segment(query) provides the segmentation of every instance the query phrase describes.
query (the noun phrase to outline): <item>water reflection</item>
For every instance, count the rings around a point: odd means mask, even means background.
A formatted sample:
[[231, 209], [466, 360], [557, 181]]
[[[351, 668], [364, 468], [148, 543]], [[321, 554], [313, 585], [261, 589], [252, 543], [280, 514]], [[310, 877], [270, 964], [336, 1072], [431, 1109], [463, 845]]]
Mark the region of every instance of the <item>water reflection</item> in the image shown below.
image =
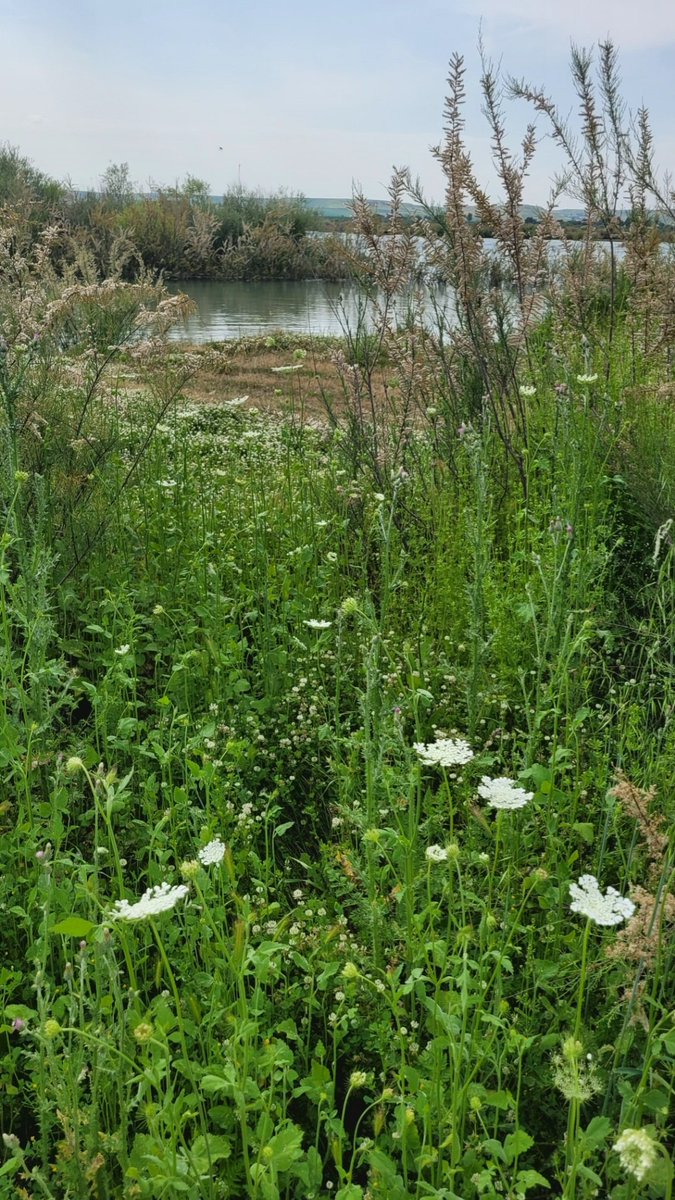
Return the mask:
[[[374, 314], [359, 288], [318, 280], [291, 282], [268, 281], [256, 282], [189, 281], [171, 284], [171, 291], [184, 291], [196, 304], [198, 312], [171, 332], [172, 339], [199, 343], [272, 333], [276, 330], [306, 334], [342, 336], [347, 328], [354, 330], [363, 318], [368, 328], [374, 325]], [[449, 324], [454, 318], [452, 294], [448, 289], [439, 288], [425, 294], [425, 313], [428, 320], [434, 323], [439, 312]], [[394, 317], [397, 323], [405, 322], [409, 309], [409, 301], [404, 296], [397, 301]]]

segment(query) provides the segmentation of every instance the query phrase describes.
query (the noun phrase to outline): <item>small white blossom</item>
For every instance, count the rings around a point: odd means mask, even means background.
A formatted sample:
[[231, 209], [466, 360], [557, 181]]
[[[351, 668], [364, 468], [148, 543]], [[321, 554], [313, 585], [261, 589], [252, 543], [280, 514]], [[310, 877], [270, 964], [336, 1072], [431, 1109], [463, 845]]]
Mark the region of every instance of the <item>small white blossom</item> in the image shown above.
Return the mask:
[[571, 911], [586, 917], [602, 926], [614, 926], [631, 917], [635, 911], [635, 905], [631, 900], [624, 898], [613, 888], [609, 887], [604, 895], [600, 890], [598, 881], [592, 874], [584, 874], [579, 878], [578, 883], [571, 883], [569, 887], [572, 898]]
[[421, 761], [427, 765], [437, 765], [448, 767], [466, 764], [474, 757], [474, 753], [467, 742], [463, 739], [447, 739], [438, 739], [431, 744], [415, 743], [413, 747]]
[[536, 387], [532, 385], [521, 385], [519, 388], [519, 392], [521, 396], [525, 398], [529, 398], [533, 397], [536, 393]]
[[626, 1128], [612, 1148], [619, 1154], [621, 1164], [624, 1170], [633, 1175], [640, 1184], [645, 1177], [657, 1161], [658, 1153], [658, 1146], [646, 1130]]
[[199, 850], [198, 857], [201, 862], [204, 866], [217, 865], [222, 862], [227, 848], [218, 836]]
[[441, 863], [447, 861], [448, 857], [448, 853], [446, 849], [436, 843], [426, 847], [425, 856], [428, 861], [432, 863]]
[[119, 656], [123, 656], [130, 652], [130, 644], [122, 644], [121, 646], [115, 649], [114, 653]]
[[131, 904], [125, 899], [117, 901], [110, 915], [111, 919], [130, 921], [143, 920], [174, 908], [180, 900], [186, 897], [188, 893], [188, 887], [183, 884], [172, 886], [165, 882], [157, 886], [148, 889], [136, 903]]
[[515, 786], [514, 781], [506, 777], [498, 777], [493, 779], [484, 775], [478, 788], [479, 795], [487, 801], [489, 807], [500, 810], [516, 810], [524, 807], [533, 797], [533, 792], [527, 792], [522, 788]]
[[579, 384], [591, 384], [597, 381], [598, 377], [597, 373], [592, 374], [581, 374], [577, 375], [576, 379]]
[[312, 629], [319, 630], [324, 630], [330, 628], [332, 624], [332, 621], [320, 620], [312, 618], [303, 622], [305, 626]]

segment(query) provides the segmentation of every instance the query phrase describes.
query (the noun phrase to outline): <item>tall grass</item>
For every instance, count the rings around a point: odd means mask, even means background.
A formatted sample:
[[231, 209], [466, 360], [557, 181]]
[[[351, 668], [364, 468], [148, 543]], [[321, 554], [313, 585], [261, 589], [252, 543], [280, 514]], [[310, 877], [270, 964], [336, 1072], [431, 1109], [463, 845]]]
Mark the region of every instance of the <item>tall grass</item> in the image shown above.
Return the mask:
[[[663, 325], [659, 350], [636, 359], [637, 302], [587, 310], [581, 344], [572, 292], [556, 282], [536, 321], [525, 276], [509, 307], [478, 270], [457, 278], [460, 331], [396, 325], [386, 304], [406, 282], [411, 248], [405, 239], [380, 243], [368, 228], [390, 286], [375, 339], [356, 329], [335, 354], [345, 398], [321, 424], [264, 416], [228, 396], [216, 407], [194, 407], [184, 395], [191, 356], [169, 355], [160, 337], [173, 312], [157, 289], [89, 278], [74, 251], [66, 267], [47, 241], [33, 258], [9, 228], [3, 243], [1, 679], [2, 1124], [5, 1148], [0, 1195], [79, 1197], [408, 1198], [671, 1195], [674, 1077], [672, 779], [674, 757], [671, 369]], [[480, 252], [455, 216], [464, 183], [449, 177], [447, 229], [436, 253], [464, 272]], [[573, 911], [571, 886], [589, 873], [621, 896]], [[311, 356], [297, 357], [291, 379], [299, 401], [312, 384]], [[615, 929], [585, 916], [613, 906], [621, 911]], [[451, 112], [449, 173], [461, 145]]]

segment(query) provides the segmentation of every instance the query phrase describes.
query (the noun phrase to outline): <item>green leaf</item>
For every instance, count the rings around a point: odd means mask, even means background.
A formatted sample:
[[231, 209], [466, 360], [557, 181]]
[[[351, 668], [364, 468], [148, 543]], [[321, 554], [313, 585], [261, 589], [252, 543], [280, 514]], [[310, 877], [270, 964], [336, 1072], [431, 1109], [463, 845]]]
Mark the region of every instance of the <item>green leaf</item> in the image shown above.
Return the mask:
[[585, 822], [574, 822], [572, 827], [575, 833], [588, 845], [592, 844], [595, 836], [595, 829], [593, 824]]
[[646, 1094], [639, 1096], [639, 1100], [646, 1109], [651, 1112], [667, 1115], [669, 1108], [669, 1097], [665, 1092], [655, 1089], [651, 1089]]
[[517, 1193], [524, 1193], [535, 1187], [541, 1187], [549, 1189], [551, 1185], [547, 1179], [534, 1170], [529, 1170], [518, 1171], [515, 1189]]
[[95, 927], [94, 923], [77, 916], [72, 915], [59, 922], [52, 927], [50, 932], [64, 936], [70, 937], [74, 937], [82, 939], [87, 937]]
[[506, 1156], [507, 1163], [512, 1164], [516, 1158], [531, 1148], [534, 1143], [534, 1139], [527, 1133], [520, 1129], [511, 1134], [507, 1135], [504, 1141], [504, 1149]]

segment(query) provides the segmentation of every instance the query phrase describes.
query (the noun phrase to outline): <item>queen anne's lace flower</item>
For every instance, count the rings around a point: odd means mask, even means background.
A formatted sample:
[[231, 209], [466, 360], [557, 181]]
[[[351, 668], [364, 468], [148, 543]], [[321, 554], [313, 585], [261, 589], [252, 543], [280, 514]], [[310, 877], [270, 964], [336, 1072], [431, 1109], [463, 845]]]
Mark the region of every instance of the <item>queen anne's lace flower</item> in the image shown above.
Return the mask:
[[110, 915], [111, 919], [130, 921], [143, 920], [174, 908], [178, 902], [188, 894], [188, 887], [183, 884], [172, 886], [165, 882], [157, 886], [148, 889], [136, 903], [131, 904], [125, 899], [117, 901]]
[[434, 844], [427, 847], [425, 853], [426, 859], [432, 863], [440, 863], [448, 860], [448, 850], [437, 844]]
[[414, 749], [421, 761], [427, 765], [439, 765], [445, 767], [459, 766], [467, 763], [474, 757], [474, 753], [467, 742], [463, 739], [438, 739], [431, 744], [415, 743]]
[[584, 874], [579, 878], [578, 883], [571, 883], [569, 887], [572, 898], [571, 911], [586, 917], [601, 926], [612, 926], [620, 924], [631, 917], [635, 911], [635, 905], [631, 900], [624, 898], [613, 888], [609, 887], [604, 895], [600, 890], [598, 880], [592, 874]]
[[317, 630], [324, 630], [330, 628], [333, 623], [330, 621], [311, 618], [302, 622], [309, 628]]
[[198, 857], [201, 862], [204, 866], [217, 865], [222, 862], [227, 848], [218, 836], [199, 850]]
[[501, 810], [516, 810], [524, 807], [533, 797], [533, 792], [527, 792], [522, 788], [515, 786], [514, 781], [506, 777], [498, 777], [493, 779], [483, 775], [481, 783], [478, 787], [478, 794], [487, 801], [489, 807]]
[[619, 1154], [621, 1164], [624, 1170], [633, 1175], [640, 1184], [659, 1158], [657, 1144], [645, 1129], [626, 1128], [612, 1148]]

